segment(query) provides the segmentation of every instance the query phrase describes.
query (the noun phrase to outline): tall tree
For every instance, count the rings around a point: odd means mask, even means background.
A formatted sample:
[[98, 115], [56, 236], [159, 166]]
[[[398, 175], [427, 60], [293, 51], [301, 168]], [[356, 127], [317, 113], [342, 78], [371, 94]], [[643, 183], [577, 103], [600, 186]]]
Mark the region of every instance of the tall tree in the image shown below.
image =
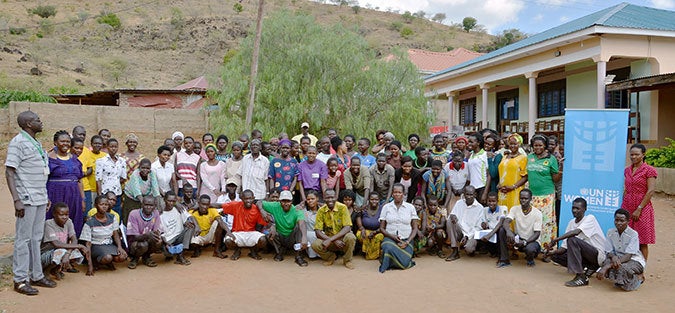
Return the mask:
[[477, 24], [477, 19], [476, 19], [472, 17], [465, 17], [462, 22], [462, 26], [465, 31], [468, 32], [472, 30]]
[[[256, 108], [253, 118], [253, 128], [259, 128], [266, 134], [288, 133], [292, 135], [299, 131], [299, 125], [306, 120], [312, 125], [313, 132], [321, 133], [333, 126], [343, 133], [372, 137], [378, 128], [390, 129], [397, 137], [402, 138], [413, 132], [424, 135], [431, 120], [430, 110], [423, 94], [423, 82], [414, 65], [400, 52], [385, 60], [376, 58], [376, 51], [370, 48], [364, 38], [340, 25], [326, 27], [318, 25], [311, 16], [282, 11], [265, 18], [260, 49], [260, 65], [257, 79]], [[244, 120], [247, 99], [248, 79], [253, 42], [249, 35], [242, 43], [238, 52], [224, 66], [222, 72], [223, 89], [211, 93], [217, 95], [220, 109], [212, 113], [213, 132], [236, 136], [246, 130]]]

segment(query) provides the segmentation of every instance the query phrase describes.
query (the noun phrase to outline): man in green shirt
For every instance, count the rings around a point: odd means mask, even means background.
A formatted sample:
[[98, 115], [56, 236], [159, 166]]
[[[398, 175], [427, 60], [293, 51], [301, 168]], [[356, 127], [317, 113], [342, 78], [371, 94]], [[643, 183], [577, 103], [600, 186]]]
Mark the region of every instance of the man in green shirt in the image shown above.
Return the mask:
[[352, 221], [347, 206], [341, 203], [336, 202], [336, 194], [334, 190], [327, 190], [324, 194], [325, 205], [320, 208], [317, 213], [315, 225], [315, 230], [317, 238], [312, 244], [312, 248], [324, 261], [324, 266], [331, 266], [337, 257], [334, 251], [340, 251], [344, 252], [343, 260], [344, 266], [350, 269], [355, 269], [352, 260], [356, 237], [351, 231]]
[[275, 261], [282, 261], [284, 252], [288, 249], [295, 249], [295, 262], [300, 266], [305, 268], [308, 264], [301, 255], [301, 251], [306, 250], [308, 246], [307, 237], [307, 231], [303, 212], [299, 211], [292, 204], [293, 197], [290, 191], [281, 191], [278, 202], [259, 201], [258, 205], [262, 210], [264, 217], [269, 220], [267, 213], [273, 217], [272, 230], [269, 236], [276, 250]]

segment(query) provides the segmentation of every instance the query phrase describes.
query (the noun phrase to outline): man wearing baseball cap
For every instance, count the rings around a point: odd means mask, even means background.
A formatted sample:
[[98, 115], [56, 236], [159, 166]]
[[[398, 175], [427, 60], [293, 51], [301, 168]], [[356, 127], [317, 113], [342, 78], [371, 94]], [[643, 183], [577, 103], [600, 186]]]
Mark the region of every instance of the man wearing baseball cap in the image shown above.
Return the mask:
[[280, 193], [279, 202], [275, 202], [259, 201], [257, 206], [261, 208], [264, 216], [269, 215], [273, 216], [272, 229], [268, 240], [272, 242], [276, 250], [275, 261], [282, 261], [284, 252], [291, 250], [295, 250], [295, 261], [299, 266], [304, 267], [308, 265], [300, 252], [307, 249], [308, 245], [306, 224], [304, 219], [304, 215], [301, 211], [296, 209], [292, 204], [293, 197], [290, 191], [285, 190]]
[[309, 133], [309, 123], [304, 121], [301, 125], [301, 129], [302, 133], [295, 136], [291, 139], [293, 140], [299, 143], [300, 143], [302, 138], [306, 136], [306, 137], [310, 138], [310, 145], [315, 146], [317, 146], [316, 145], [318, 141], [317, 137]]

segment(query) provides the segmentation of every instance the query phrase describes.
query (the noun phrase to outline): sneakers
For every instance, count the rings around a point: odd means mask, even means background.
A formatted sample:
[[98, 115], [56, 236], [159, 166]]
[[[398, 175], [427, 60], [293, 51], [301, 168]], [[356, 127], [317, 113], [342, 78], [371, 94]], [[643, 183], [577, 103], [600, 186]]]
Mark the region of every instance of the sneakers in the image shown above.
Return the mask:
[[574, 287], [585, 286], [589, 284], [589, 280], [587, 276], [584, 274], [577, 274], [574, 279], [571, 280], [566, 282], [564, 286], [570, 287]]
[[496, 266], [497, 268], [501, 268], [510, 267], [512, 263], [504, 261], [499, 261]]

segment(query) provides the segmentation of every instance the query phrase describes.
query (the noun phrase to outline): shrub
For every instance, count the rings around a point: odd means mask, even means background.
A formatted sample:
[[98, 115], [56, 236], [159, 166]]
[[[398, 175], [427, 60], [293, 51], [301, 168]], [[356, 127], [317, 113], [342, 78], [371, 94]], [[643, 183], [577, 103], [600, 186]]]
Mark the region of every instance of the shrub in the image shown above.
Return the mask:
[[645, 156], [645, 162], [655, 167], [670, 168], [675, 168], [675, 140], [669, 138], [665, 139], [670, 142], [670, 145], [657, 148], [648, 149]]
[[114, 13], [109, 13], [105, 14], [102, 14], [96, 19], [99, 24], [106, 24], [110, 25], [113, 29], [117, 30], [122, 27], [121, 26], [121, 22], [118, 16]]
[[12, 101], [22, 101], [39, 102], [43, 102], [56, 103], [56, 100], [53, 98], [42, 94], [36, 91], [24, 91], [4, 89], [0, 89], [0, 108], [6, 107]]
[[398, 21], [394, 22], [392, 22], [390, 26], [390, 29], [394, 31], [400, 31], [403, 26], [403, 23]]
[[402, 37], [407, 39], [410, 38], [414, 34], [413, 30], [409, 27], [405, 26], [400, 31], [401, 38]]
[[233, 8], [236, 13], [240, 13], [243, 12], [244, 9], [242, 4], [238, 2], [235, 2], [234, 6], [233, 7]]
[[415, 18], [415, 17], [410, 11], [406, 11], [402, 14], [402, 18], [403, 18], [405, 22], [409, 24], [412, 23]]
[[40, 16], [42, 18], [47, 18], [51, 16], [55, 16], [57, 12], [57, 11], [55, 6], [47, 5], [40, 5], [36, 7], [28, 10], [29, 13]]
[[20, 35], [25, 33], [26, 31], [26, 29], [22, 27], [14, 28], [16, 27], [10, 27], [9, 29], [9, 33], [13, 35]]

